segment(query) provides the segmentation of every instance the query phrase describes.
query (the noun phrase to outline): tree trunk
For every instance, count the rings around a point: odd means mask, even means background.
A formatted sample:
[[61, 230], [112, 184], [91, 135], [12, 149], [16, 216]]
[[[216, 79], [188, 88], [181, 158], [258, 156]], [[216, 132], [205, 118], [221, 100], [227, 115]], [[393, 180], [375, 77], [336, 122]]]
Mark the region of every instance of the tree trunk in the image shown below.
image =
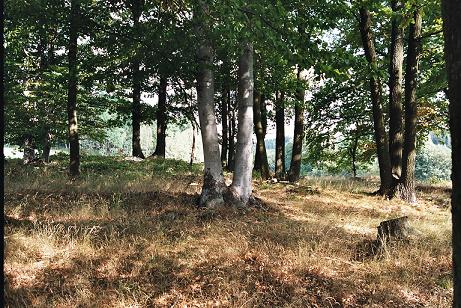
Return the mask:
[[49, 128], [46, 128], [45, 130], [44, 143], [43, 149], [42, 158], [45, 163], [49, 163], [49, 160], [51, 148], [51, 134]]
[[390, 158], [388, 139], [386, 134], [383, 111], [381, 101], [381, 88], [380, 81], [376, 74], [377, 66], [377, 57], [371, 27], [371, 19], [369, 11], [363, 7], [360, 10], [360, 29], [363, 46], [367, 60], [373, 70], [370, 73], [370, 89], [372, 106], [374, 133], [377, 154], [380, 174], [380, 185], [379, 194], [386, 195], [389, 191], [392, 184], [392, 178]]
[[235, 168], [232, 183], [229, 192], [231, 203], [241, 206], [246, 206], [250, 199], [252, 192], [252, 143], [253, 121], [253, 88], [254, 84], [253, 73], [253, 45], [250, 43], [244, 43], [243, 50], [239, 60], [239, 65], [238, 112], [238, 123], [237, 142], [235, 158]]
[[[404, 32], [400, 16], [392, 16], [390, 56], [389, 73], [389, 146], [393, 180], [395, 186], [401, 177], [402, 165], [403, 135], [402, 90], [402, 77], [403, 55], [403, 38]], [[401, 10], [402, 4], [399, 0], [391, 0], [391, 4], [393, 13], [396, 14]]]
[[235, 136], [236, 126], [235, 111], [235, 107], [231, 105], [231, 100], [229, 99], [228, 103], [229, 103], [228, 107], [229, 115], [229, 137], [228, 142], [229, 140], [228, 158], [227, 169], [228, 171], [232, 171], [234, 170], [235, 160]]
[[227, 86], [225, 86], [225, 87], [222, 94], [221, 103], [221, 109], [222, 113], [221, 117], [222, 127], [222, 136], [221, 157], [221, 161], [223, 168], [227, 168], [227, 163], [228, 141], [228, 134], [229, 136], [228, 127], [228, 102], [230, 98], [230, 92], [227, 88]]
[[420, 38], [421, 34], [422, 20], [420, 9], [417, 9], [414, 14], [414, 23], [411, 24], [409, 30], [409, 37], [407, 53], [405, 80], [405, 133], [403, 153], [402, 164], [402, 171], [401, 182], [399, 186], [399, 194], [401, 198], [411, 203], [416, 202], [415, 179], [416, 142], [417, 124], [417, 99], [416, 92], [417, 86], [418, 64], [421, 51], [421, 42]]
[[[141, 98], [142, 78], [142, 74], [140, 68], [139, 51], [136, 51], [134, 57], [132, 61], [132, 94], [132, 156], [142, 158], [144, 158], [144, 154], [142, 152], [140, 138], [141, 110]], [[132, 7], [131, 7], [135, 31], [138, 31], [139, 25], [139, 21], [141, 13], [141, 5], [140, 1], [134, 1]]]
[[69, 172], [71, 176], [78, 176], [80, 173], [80, 158], [78, 129], [77, 118], [77, 111], [76, 107], [77, 99], [77, 45], [80, 17], [80, 0], [71, 0], [70, 33], [68, 49], [69, 80], [68, 81], [68, 100], [67, 104], [68, 120], [68, 128], [70, 151], [70, 159]]
[[192, 168], [194, 160], [195, 160], [195, 156], [196, 138], [196, 128], [194, 122], [192, 122], [192, 142], [191, 151], [189, 167]]
[[262, 97], [258, 91], [254, 91], [253, 117], [254, 123], [254, 127], [257, 140], [256, 147], [255, 159], [255, 163], [254, 170], [259, 171], [261, 175], [262, 179], [269, 179], [270, 175], [267, 158], [265, 143], [265, 131], [263, 123], [262, 114]]
[[285, 129], [284, 96], [284, 92], [281, 92], [278, 98], [276, 94], [276, 109], [275, 113], [276, 123], [276, 143], [275, 166], [275, 174], [277, 179], [281, 180], [285, 179]]
[[442, 0], [442, 6], [443, 26], [445, 46], [445, 56], [448, 81], [450, 123], [450, 127], [452, 151], [452, 192], [451, 201], [452, 205], [451, 209], [452, 215], [453, 279], [453, 307], [457, 308], [461, 307], [461, 214], [461, 160], [459, 159], [461, 156], [461, 24], [459, 21], [461, 14], [461, 2], [456, 0]]
[[158, 95], [159, 97], [156, 115], [157, 125], [157, 137], [156, 148], [153, 154], [153, 156], [165, 158], [166, 148], [166, 135], [167, 123], [166, 119], [167, 117], [166, 113], [167, 105], [166, 107], [167, 93], [167, 88], [168, 82], [166, 77], [162, 76], [160, 78], [160, 82]]
[[358, 133], [357, 131], [353, 141], [352, 147], [350, 151], [352, 163], [352, 167], [353, 177], [356, 178], [357, 176], [357, 168], [356, 164], [357, 158], [358, 138], [359, 139]]
[[[303, 124], [304, 116], [304, 99], [305, 91], [300, 84], [298, 88], [296, 96], [297, 100], [295, 106], [295, 117], [294, 130], [293, 145], [291, 162], [289, 171], [288, 178], [290, 182], [295, 182], [299, 180], [300, 176], [301, 167], [302, 159], [302, 146], [304, 135], [304, 122]], [[301, 73], [299, 67], [297, 77], [299, 82], [301, 82]]]
[[204, 173], [204, 179], [199, 204], [200, 207], [212, 207], [223, 203], [223, 193], [226, 188], [224, 180], [220, 156], [219, 141], [214, 106], [214, 86], [213, 73], [211, 69], [212, 65], [212, 49], [209, 43], [204, 41], [200, 46], [197, 53], [198, 59], [197, 90], [197, 96], [199, 116], [203, 146], [205, 168]]

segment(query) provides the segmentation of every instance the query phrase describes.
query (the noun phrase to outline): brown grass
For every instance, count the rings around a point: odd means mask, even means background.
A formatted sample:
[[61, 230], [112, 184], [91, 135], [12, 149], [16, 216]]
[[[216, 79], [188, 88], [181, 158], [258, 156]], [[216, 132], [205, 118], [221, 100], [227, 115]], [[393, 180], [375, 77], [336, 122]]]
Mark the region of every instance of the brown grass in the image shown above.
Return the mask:
[[[90, 176], [79, 181], [76, 188], [63, 177], [52, 179], [53, 183], [47, 186], [49, 171], [35, 170], [34, 179], [21, 180], [11, 174], [6, 179], [5, 213], [7, 220], [5, 228], [5, 300], [8, 307], [257, 307], [449, 307], [451, 302], [450, 214], [447, 205], [449, 193], [446, 189], [425, 187], [418, 192], [418, 205], [409, 205], [397, 200], [387, 201], [367, 194], [376, 189], [376, 182], [360, 182], [329, 178], [303, 180], [299, 186], [276, 184], [255, 181], [255, 193], [265, 204], [262, 209], [251, 208], [245, 211], [231, 209], [199, 210], [193, 206], [202, 180], [198, 173], [159, 178], [148, 175], [136, 181], [118, 174], [117, 181], [95, 179]], [[365, 257], [368, 243], [376, 237], [376, 227], [382, 220], [408, 214], [412, 225], [421, 233], [408, 243], [394, 245], [381, 255]], [[21, 186], [25, 181], [30, 187]]]

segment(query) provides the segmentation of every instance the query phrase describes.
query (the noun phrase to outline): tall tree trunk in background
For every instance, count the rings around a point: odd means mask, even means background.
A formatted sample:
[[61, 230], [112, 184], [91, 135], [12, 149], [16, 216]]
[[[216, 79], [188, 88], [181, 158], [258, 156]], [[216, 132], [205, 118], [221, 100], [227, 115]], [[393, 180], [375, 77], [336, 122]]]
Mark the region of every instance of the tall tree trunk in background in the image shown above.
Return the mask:
[[228, 104], [229, 120], [229, 136], [228, 143], [229, 141], [228, 158], [227, 169], [228, 171], [232, 171], [234, 170], [235, 160], [235, 137], [236, 125], [235, 112], [235, 108], [232, 104], [230, 97], [229, 99]]
[[[140, 138], [141, 110], [141, 98], [142, 78], [142, 74], [140, 68], [139, 51], [136, 51], [134, 57], [132, 61], [132, 156], [142, 158], [144, 158], [144, 154], [142, 152]], [[135, 31], [139, 31], [139, 21], [141, 14], [142, 9], [142, 5], [141, 0], [135, 0], [131, 7]]]
[[45, 127], [44, 143], [42, 157], [43, 161], [46, 163], [50, 162], [49, 161], [51, 148], [51, 133], [49, 127]]
[[357, 160], [357, 152], [359, 135], [357, 131], [356, 130], [352, 146], [350, 149], [350, 153], [351, 157], [352, 167], [353, 177], [356, 178], [357, 176], [357, 168], [356, 164]]
[[226, 85], [222, 93], [221, 103], [221, 107], [222, 115], [221, 113], [222, 131], [222, 136], [221, 157], [221, 161], [223, 168], [227, 168], [227, 163], [228, 141], [228, 134], [229, 136], [228, 127], [228, 101], [230, 98], [230, 94], [228, 89]]
[[276, 93], [275, 117], [276, 123], [276, 141], [275, 164], [275, 175], [278, 180], [284, 179], [286, 170], [285, 169], [285, 118], [284, 107], [285, 109], [284, 102], [284, 92], [281, 92], [279, 98]]
[[254, 90], [253, 111], [253, 116], [255, 133], [257, 138], [255, 158], [255, 164], [254, 169], [260, 172], [262, 179], [269, 179], [270, 175], [265, 144], [265, 132], [262, 115], [262, 102], [263, 96], [258, 92]]
[[78, 176], [80, 173], [80, 159], [79, 142], [77, 118], [77, 110], [76, 106], [77, 100], [77, 43], [80, 18], [80, 0], [71, 0], [70, 32], [68, 50], [68, 64], [69, 68], [68, 91], [67, 111], [68, 115], [68, 131], [70, 150], [70, 159], [69, 172], [71, 176]]
[[261, 95], [260, 102], [261, 107], [260, 109], [261, 113], [262, 135], [262, 140], [263, 150], [261, 164], [261, 174], [265, 176], [262, 178], [268, 179], [271, 177], [268, 160], [266, 147], [265, 140], [267, 132], [267, 116], [266, 99], [265, 95]]
[[[288, 178], [290, 182], [295, 182], [299, 180], [300, 176], [301, 167], [302, 159], [302, 146], [304, 135], [304, 99], [305, 91], [300, 84], [297, 91], [296, 96], [297, 100], [295, 106], [295, 117], [294, 130], [293, 145], [291, 162], [290, 167], [288, 174]], [[301, 72], [299, 67], [297, 77], [299, 82], [301, 82]]]
[[194, 123], [194, 121], [192, 121], [192, 142], [191, 151], [189, 167], [192, 168], [194, 160], [195, 160], [195, 156], [196, 138], [196, 127]]
[[390, 158], [388, 139], [386, 133], [381, 98], [381, 87], [379, 79], [375, 73], [377, 70], [377, 57], [371, 27], [371, 19], [369, 11], [363, 7], [360, 10], [360, 29], [363, 46], [367, 60], [373, 70], [370, 73], [370, 89], [372, 106], [374, 133], [377, 154], [380, 174], [380, 186], [379, 193], [385, 195], [389, 192], [392, 184], [392, 178]]
[[417, 97], [416, 95], [419, 59], [421, 51], [421, 35], [422, 19], [420, 9], [417, 9], [414, 14], [414, 21], [409, 28], [409, 36], [407, 52], [405, 79], [405, 133], [402, 163], [402, 171], [401, 182], [398, 189], [398, 192], [401, 198], [411, 203], [416, 202], [415, 179], [416, 144], [417, 122]]
[[[402, 166], [403, 134], [402, 89], [403, 44], [404, 45], [403, 39], [404, 32], [400, 16], [392, 16], [390, 56], [389, 73], [389, 146], [393, 181], [393, 185], [396, 185], [401, 176]], [[391, 5], [393, 13], [396, 14], [400, 12], [402, 5], [401, 0], [391, 0]]]
[[162, 76], [160, 78], [160, 82], [158, 95], [159, 97], [157, 110], [156, 114], [157, 124], [157, 130], [156, 137], [157, 141], [156, 144], [156, 148], [153, 154], [153, 156], [165, 158], [166, 146], [166, 140], [167, 118], [167, 113], [166, 115], [167, 109], [166, 103], [167, 97], [167, 88], [168, 82], [166, 77]]
[[[214, 105], [214, 82], [212, 68], [212, 51], [211, 44], [206, 40], [202, 40], [197, 52], [198, 60], [197, 89], [197, 94], [198, 108], [201, 131], [203, 146], [205, 170], [204, 171], [204, 180], [200, 197], [199, 206], [204, 207], [212, 207], [223, 203], [223, 193], [226, 189], [221, 162], [218, 133]], [[204, 15], [205, 5], [201, 2], [197, 20], [202, 21], [200, 17]], [[196, 29], [197, 33], [203, 33], [203, 23], [201, 29]]]
[[461, 307], [461, 211], [461, 108], [461, 24], [459, 21], [461, 14], [461, 2], [457, 0], [442, 0], [442, 9], [446, 67], [448, 79], [449, 104], [450, 120], [450, 127], [452, 151], [452, 184], [451, 209], [452, 215], [453, 279], [453, 307], [457, 308]]
[[250, 199], [252, 192], [252, 143], [253, 121], [253, 89], [254, 85], [253, 72], [253, 45], [250, 43], [244, 43], [242, 53], [239, 60], [239, 71], [238, 75], [239, 79], [238, 100], [238, 123], [237, 142], [235, 158], [235, 168], [232, 183], [229, 190], [230, 201], [238, 206], [246, 206]]

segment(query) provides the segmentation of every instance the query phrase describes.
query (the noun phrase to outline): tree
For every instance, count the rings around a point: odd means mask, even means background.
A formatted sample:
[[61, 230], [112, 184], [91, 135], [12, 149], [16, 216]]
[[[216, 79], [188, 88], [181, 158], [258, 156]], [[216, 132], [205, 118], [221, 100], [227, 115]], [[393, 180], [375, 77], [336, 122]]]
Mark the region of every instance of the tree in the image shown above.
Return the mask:
[[196, 32], [199, 39], [199, 43], [197, 53], [198, 66], [197, 77], [197, 100], [199, 112], [199, 117], [204, 153], [204, 161], [205, 165], [204, 176], [204, 180], [200, 197], [199, 206], [204, 207], [212, 207], [223, 203], [223, 193], [226, 188], [223, 176], [223, 172], [221, 163], [216, 119], [214, 107], [214, 83], [212, 67], [213, 53], [209, 39], [200, 35], [202, 33], [208, 33], [208, 26], [205, 21], [208, 8], [201, 0], [195, 9], [196, 27]]
[[275, 165], [275, 174], [277, 179], [280, 180], [285, 178], [285, 116], [285, 103], [284, 105], [285, 95], [283, 91], [278, 95], [276, 95], [275, 109], [276, 109], [275, 115], [276, 125], [276, 142]]
[[453, 307], [461, 307], [461, 235], [460, 231], [461, 227], [461, 160], [459, 159], [461, 156], [461, 25], [458, 20], [461, 15], [461, 2], [454, 0], [442, 0], [443, 32], [444, 32], [446, 65], [448, 80], [448, 91], [450, 103], [449, 109], [450, 115], [450, 127], [452, 150], [452, 206], [452, 242], [453, 252], [452, 256], [453, 260]]
[[417, 114], [417, 98], [416, 94], [417, 86], [417, 77], [419, 61], [421, 50], [421, 33], [422, 21], [421, 12], [418, 7], [413, 14], [413, 21], [410, 25], [409, 30], [409, 35], [407, 53], [405, 79], [405, 124], [403, 153], [402, 164], [402, 175], [398, 189], [398, 193], [402, 199], [412, 203], [416, 202], [415, 181], [416, 144]]
[[302, 73], [298, 66], [297, 78], [299, 83], [296, 96], [297, 99], [295, 105], [295, 116], [293, 144], [291, 164], [288, 173], [288, 178], [291, 182], [295, 182], [299, 180], [301, 168], [302, 156], [302, 147], [304, 135], [304, 101], [305, 91], [304, 86], [302, 83], [303, 79]]
[[166, 143], [167, 117], [167, 92], [168, 80], [164, 76], [160, 76], [160, 81], [158, 93], [158, 103], [156, 115], [157, 123], [157, 131], [156, 129], [157, 137], [157, 141], [155, 150], [153, 156], [165, 158]]
[[373, 35], [371, 28], [371, 18], [370, 13], [366, 7], [360, 7], [360, 30], [362, 42], [366, 58], [370, 66], [370, 75], [369, 79], [371, 98], [373, 118], [374, 134], [380, 174], [380, 187], [379, 192], [384, 195], [386, 195], [391, 187], [392, 183], [392, 178], [388, 139], [386, 133], [384, 121], [384, 116], [381, 101], [381, 87], [377, 71], [377, 58]]
[[393, 179], [396, 186], [401, 175], [402, 167], [403, 133], [402, 83], [402, 75], [404, 41], [403, 39], [404, 33], [402, 11], [402, 2], [399, 0], [391, 0], [391, 5], [393, 13], [392, 17], [391, 36], [389, 71], [389, 147]]
[[238, 121], [237, 142], [235, 158], [235, 168], [232, 183], [229, 190], [230, 201], [238, 206], [246, 206], [250, 199], [252, 192], [252, 142], [251, 138], [253, 130], [253, 99], [254, 95], [253, 62], [253, 45], [248, 42], [243, 42], [242, 53], [239, 60], [239, 68], [238, 107]]
[[80, 173], [80, 154], [78, 130], [77, 119], [77, 110], [76, 106], [77, 102], [77, 44], [80, 19], [80, 0], [71, 0], [70, 25], [70, 32], [68, 50], [69, 79], [68, 80], [68, 100], [67, 104], [68, 118], [68, 129], [70, 149], [70, 159], [69, 172], [71, 176], [78, 176]]
[[254, 90], [253, 108], [253, 112], [255, 131], [257, 139], [255, 155], [255, 164], [254, 169], [260, 172], [263, 179], [270, 179], [270, 173], [266, 151], [265, 140], [266, 130], [264, 126], [265, 119], [262, 118], [265, 116], [265, 112], [263, 112], [263, 108], [265, 108], [264, 96], [258, 92]]

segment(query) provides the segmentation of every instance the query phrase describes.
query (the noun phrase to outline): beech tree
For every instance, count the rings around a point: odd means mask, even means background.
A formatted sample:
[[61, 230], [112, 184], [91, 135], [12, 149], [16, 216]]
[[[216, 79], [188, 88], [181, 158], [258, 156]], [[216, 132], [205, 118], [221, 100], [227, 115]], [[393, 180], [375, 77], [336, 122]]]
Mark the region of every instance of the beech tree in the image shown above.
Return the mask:
[[70, 159], [69, 172], [71, 176], [78, 176], [80, 173], [80, 155], [79, 140], [77, 118], [77, 44], [80, 19], [80, 0], [71, 0], [70, 23], [70, 32], [68, 50], [69, 79], [68, 84], [68, 99], [67, 103], [68, 121], [68, 127], [70, 150]]
[[448, 80], [448, 94], [450, 102], [449, 108], [450, 120], [450, 130], [452, 146], [452, 192], [451, 201], [452, 223], [452, 242], [453, 252], [452, 256], [453, 264], [453, 307], [461, 307], [461, 235], [460, 231], [461, 225], [461, 162], [459, 158], [461, 157], [461, 25], [458, 20], [461, 15], [461, 2], [454, 0], [442, 0], [443, 29], [445, 42], [445, 55]]

